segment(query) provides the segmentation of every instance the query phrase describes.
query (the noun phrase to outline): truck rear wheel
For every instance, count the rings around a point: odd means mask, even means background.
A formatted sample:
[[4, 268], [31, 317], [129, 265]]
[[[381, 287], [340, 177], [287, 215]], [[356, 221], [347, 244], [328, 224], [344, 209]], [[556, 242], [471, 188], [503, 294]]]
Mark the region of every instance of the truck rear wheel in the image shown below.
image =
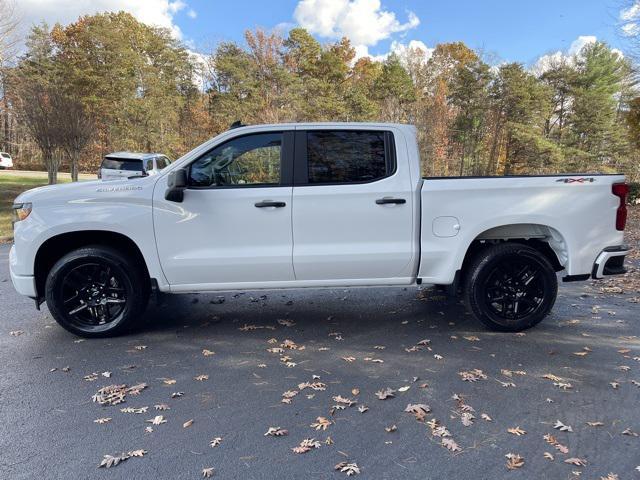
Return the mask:
[[45, 289], [45, 298], [49, 309], [55, 320], [65, 329], [77, 335], [85, 337], [105, 337], [120, 334], [130, 328], [145, 310], [149, 295], [149, 282], [139, 265], [128, 257], [111, 248], [99, 245], [80, 248], [69, 253], [58, 260], [48, 274]]
[[533, 327], [549, 314], [556, 300], [558, 284], [555, 272], [550, 262], [543, 254], [528, 246], [515, 243], [504, 243], [489, 247], [479, 252], [468, 269], [464, 293], [467, 306], [477, 319], [493, 330], [514, 332]]

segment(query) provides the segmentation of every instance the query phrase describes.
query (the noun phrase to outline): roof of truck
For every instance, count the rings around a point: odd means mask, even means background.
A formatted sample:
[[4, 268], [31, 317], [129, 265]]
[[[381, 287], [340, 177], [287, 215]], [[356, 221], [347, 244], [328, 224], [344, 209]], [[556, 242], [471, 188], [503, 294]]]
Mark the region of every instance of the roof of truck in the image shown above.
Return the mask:
[[249, 124], [245, 125], [243, 124], [235, 126], [233, 130], [251, 127], [266, 127], [270, 128], [295, 127], [299, 128], [316, 127], [338, 128], [341, 127], [360, 127], [364, 128], [369, 127], [378, 127], [415, 128], [414, 125], [402, 123], [380, 122], [300, 122], [296, 123], [285, 123], [263, 124]]
[[125, 159], [142, 160], [152, 158], [159, 156], [164, 154], [156, 153], [145, 153], [135, 152], [119, 151], [121, 152], [116, 152], [105, 155], [105, 158], [114, 159]]

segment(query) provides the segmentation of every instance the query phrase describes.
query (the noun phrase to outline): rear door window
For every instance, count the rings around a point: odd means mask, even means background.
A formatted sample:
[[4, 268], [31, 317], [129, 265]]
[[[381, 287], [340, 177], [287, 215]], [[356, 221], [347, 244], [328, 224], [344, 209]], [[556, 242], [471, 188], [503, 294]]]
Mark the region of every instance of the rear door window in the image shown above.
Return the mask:
[[385, 148], [385, 131], [365, 131], [345, 130], [343, 131], [307, 131], [307, 140], [308, 184], [328, 184], [361, 183], [373, 181], [389, 175], [393, 170], [393, 164]]

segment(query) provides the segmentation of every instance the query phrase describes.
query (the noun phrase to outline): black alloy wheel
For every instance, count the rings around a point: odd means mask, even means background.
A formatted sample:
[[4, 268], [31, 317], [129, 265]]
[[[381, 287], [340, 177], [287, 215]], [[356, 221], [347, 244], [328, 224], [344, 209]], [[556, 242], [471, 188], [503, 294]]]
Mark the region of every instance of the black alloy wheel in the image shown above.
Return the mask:
[[50, 311], [60, 325], [74, 334], [87, 337], [100, 337], [116, 335], [131, 327], [142, 314], [147, 304], [149, 293], [149, 280], [142, 268], [135, 261], [114, 249], [103, 246], [89, 246], [73, 251], [59, 259], [48, 274], [45, 290], [45, 297]]
[[526, 245], [508, 242], [490, 246], [479, 252], [466, 271], [464, 294], [467, 305], [476, 318], [493, 330], [504, 331], [520, 331], [534, 326], [550, 313], [557, 297], [557, 279], [555, 271], [549, 260], [539, 251]]

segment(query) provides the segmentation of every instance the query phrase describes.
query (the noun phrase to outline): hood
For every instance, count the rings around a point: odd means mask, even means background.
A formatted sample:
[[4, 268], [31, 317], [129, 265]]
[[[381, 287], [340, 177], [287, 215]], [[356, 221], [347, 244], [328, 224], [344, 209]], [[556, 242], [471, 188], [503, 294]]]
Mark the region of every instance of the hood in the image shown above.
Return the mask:
[[149, 181], [151, 177], [141, 177], [136, 179], [108, 180], [98, 180], [74, 182], [68, 183], [44, 186], [28, 190], [22, 193], [15, 199], [14, 203], [32, 203], [49, 202], [56, 203], [60, 201], [79, 200], [93, 198], [98, 194], [106, 193], [129, 192], [139, 190], [153, 183]]

